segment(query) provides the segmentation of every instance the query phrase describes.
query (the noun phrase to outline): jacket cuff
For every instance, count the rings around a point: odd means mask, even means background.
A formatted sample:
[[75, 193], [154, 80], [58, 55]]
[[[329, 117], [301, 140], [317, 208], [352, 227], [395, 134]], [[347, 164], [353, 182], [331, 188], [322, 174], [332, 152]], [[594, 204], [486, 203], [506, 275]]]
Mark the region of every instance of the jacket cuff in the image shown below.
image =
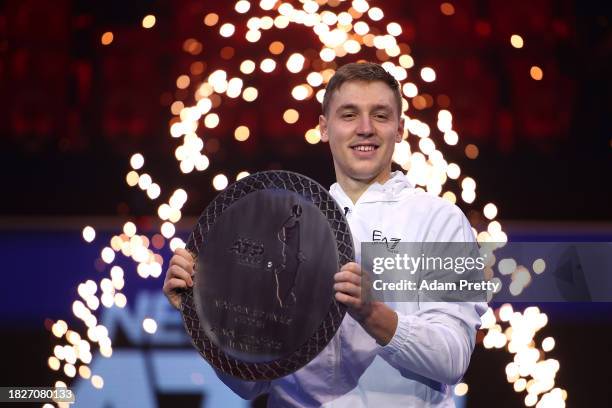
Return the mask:
[[389, 343], [381, 348], [381, 354], [384, 356], [390, 356], [394, 354], [398, 351], [402, 349], [404, 345], [407, 341], [411, 331], [411, 316], [406, 315], [396, 312], [398, 317], [398, 321], [396, 330], [394, 334]]

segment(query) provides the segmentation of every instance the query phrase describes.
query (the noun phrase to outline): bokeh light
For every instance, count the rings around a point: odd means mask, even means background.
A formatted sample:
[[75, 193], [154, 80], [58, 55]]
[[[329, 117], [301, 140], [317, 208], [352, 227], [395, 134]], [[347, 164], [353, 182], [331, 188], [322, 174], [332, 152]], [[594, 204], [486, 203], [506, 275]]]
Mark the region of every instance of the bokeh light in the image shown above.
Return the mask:
[[109, 45], [113, 42], [114, 38], [114, 34], [111, 32], [110, 31], [103, 33], [103, 35], [101, 37], [101, 43], [104, 45]]
[[95, 229], [91, 226], [87, 226], [83, 228], [82, 233], [83, 239], [87, 242], [91, 242], [95, 239], [96, 235]]
[[432, 68], [428, 67], [424, 67], [421, 71], [421, 75], [422, 79], [426, 82], [431, 82], [435, 81], [436, 77], [436, 73], [435, 72]]
[[455, 15], [455, 9], [452, 3], [448, 2], [443, 2], [440, 6], [441, 13], [447, 16], [452, 16], [454, 13]]
[[510, 41], [512, 46], [515, 48], [519, 49], [523, 47], [524, 46], [524, 42], [522, 37], [520, 35], [514, 34], [511, 37]]
[[147, 29], [151, 28], [155, 25], [156, 21], [156, 17], [153, 15], [148, 15], [144, 17], [142, 21], [142, 27]]
[[299, 114], [297, 110], [293, 109], [288, 109], [284, 112], [283, 116], [283, 120], [287, 123], [290, 124], [293, 124], [297, 122], [299, 118]]
[[250, 134], [250, 130], [247, 126], [241, 125], [236, 128], [234, 132], [234, 136], [236, 140], [241, 141], [245, 141], [249, 138]]
[[213, 187], [218, 191], [222, 190], [226, 188], [228, 184], [228, 179], [226, 178], [228, 177], [223, 174], [217, 174], [213, 179]]
[[155, 320], [151, 318], [145, 318], [142, 323], [142, 328], [143, 326], [144, 331], [150, 334], [154, 334], [157, 330], [157, 324]]
[[538, 81], [542, 80], [544, 75], [543, 71], [540, 67], [536, 66], [532, 66], [530, 70], [530, 74], [531, 78], [537, 81]]

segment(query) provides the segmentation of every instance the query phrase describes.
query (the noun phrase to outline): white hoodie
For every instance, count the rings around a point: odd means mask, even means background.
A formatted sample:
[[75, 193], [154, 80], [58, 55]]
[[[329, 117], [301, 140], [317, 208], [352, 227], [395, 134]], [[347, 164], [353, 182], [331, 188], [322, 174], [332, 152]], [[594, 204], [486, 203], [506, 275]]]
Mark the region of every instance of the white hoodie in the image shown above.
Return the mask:
[[[485, 303], [398, 302], [387, 304], [395, 310], [398, 316], [398, 328], [388, 345], [381, 346], [353, 319], [347, 313], [336, 335], [324, 350], [306, 366], [292, 374], [270, 382], [245, 382], [219, 373], [221, 380], [243, 398], [253, 398], [262, 392], [269, 392], [268, 407], [291, 407], [322, 406], [331, 408], [358, 407], [453, 407], [450, 385], [460, 381], [468, 366], [475, 342], [475, 334], [480, 325], [480, 317], [488, 308]], [[361, 242], [398, 238], [403, 242], [473, 242], [474, 238], [469, 223], [459, 208], [440, 198], [415, 190], [403, 173], [398, 171], [384, 184], [373, 183], [354, 205], [337, 183], [331, 186], [330, 193], [340, 206], [346, 211], [356, 250], [356, 261], [360, 262]]]

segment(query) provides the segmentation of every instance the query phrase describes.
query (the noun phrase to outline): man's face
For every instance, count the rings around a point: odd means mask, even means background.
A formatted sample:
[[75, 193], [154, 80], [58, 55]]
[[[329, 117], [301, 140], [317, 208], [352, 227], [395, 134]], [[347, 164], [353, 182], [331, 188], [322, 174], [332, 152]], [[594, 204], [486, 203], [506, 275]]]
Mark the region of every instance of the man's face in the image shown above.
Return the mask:
[[327, 116], [321, 115], [319, 121], [322, 141], [329, 142], [334, 162], [337, 180], [351, 179], [369, 183], [376, 181], [383, 182], [388, 179], [391, 168], [391, 161], [395, 145], [401, 141], [403, 132], [403, 119], [400, 120], [393, 92], [384, 82], [346, 81], [332, 95]]

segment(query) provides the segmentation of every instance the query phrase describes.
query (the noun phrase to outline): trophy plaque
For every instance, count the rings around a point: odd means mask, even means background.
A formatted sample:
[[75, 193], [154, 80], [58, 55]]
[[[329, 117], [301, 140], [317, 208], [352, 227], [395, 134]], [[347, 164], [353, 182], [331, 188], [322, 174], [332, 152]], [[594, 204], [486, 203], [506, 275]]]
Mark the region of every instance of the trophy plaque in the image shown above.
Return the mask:
[[211, 202], [200, 217], [188, 240], [187, 249], [197, 257], [193, 286], [182, 293], [181, 311], [186, 329], [199, 353], [217, 370], [244, 380], [272, 380], [292, 373], [311, 361], [331, 340], [342, 322], [346, 309], [334, 299], [333, 277], [343, 264], [354, 260], [354, 249], [349, 226], [340, 207], [322, 186], [303, 175], [286, 171], [267, 171], [251, 175], [230, 185]]

